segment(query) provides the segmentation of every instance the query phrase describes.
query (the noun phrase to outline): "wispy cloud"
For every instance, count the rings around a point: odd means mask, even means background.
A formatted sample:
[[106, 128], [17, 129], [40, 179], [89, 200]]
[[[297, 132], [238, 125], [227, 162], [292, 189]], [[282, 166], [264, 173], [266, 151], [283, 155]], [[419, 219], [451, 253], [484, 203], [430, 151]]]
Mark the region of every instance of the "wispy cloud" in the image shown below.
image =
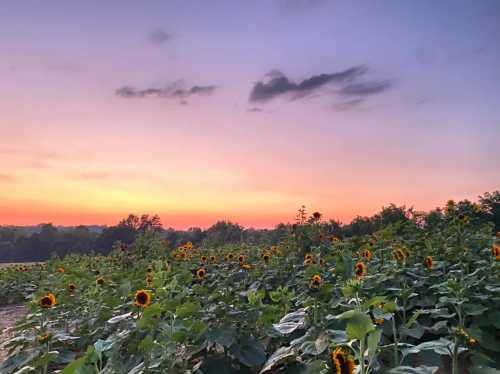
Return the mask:
[[161, 45], [169, 41], [173, 38], [172, 34], [170, 34], [161, 29], [155, 29], [149, 33], [148, 38], [149, 42], [156, 45]]
[[214, 85], [207, 85], [205, 86], [197, 85], [189, 87], [185, 87], [184, 82], [181, 80], [168, 84], [167, 86], [160, 88], [151, 88], [139, 89], [129, 86], [123, 86], [115, 91], [116, 95], [123, 98], [140, 98], [155, 97], [175, 99], [181, 99], [181, 104], [187, 104], [186, 99], [193, 96], [205, 96], [210, 95], [218, 88]]
[[348, 84], [339, 91], [340, 94], [346, 96], [364, 96], [378, 94], [383, 92], [391, 88], [392, 83], [388, 81], [378, 81], [373, 82], [369, 82]]

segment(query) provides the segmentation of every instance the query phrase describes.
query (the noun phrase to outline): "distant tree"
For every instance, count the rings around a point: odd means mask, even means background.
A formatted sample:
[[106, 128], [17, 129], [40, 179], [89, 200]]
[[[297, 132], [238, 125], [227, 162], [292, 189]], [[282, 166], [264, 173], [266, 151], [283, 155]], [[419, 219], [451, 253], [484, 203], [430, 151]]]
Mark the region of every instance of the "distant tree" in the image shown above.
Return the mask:
[[211, 246], [221, 246], [227, 243], [234, 243], [242, 241], [243, 229], [239, 224], [228, 221], [219, 221], [206, 230], [205, 235], [204, 244]]
[[483, 195], [479, 196], [479, 200], [482, 212], [486, 215], [486, 220], [493, 222], [495, 231], [497, 232], [500, 231], [500, 191], [497, 190], [491, 193], [487, 192]]

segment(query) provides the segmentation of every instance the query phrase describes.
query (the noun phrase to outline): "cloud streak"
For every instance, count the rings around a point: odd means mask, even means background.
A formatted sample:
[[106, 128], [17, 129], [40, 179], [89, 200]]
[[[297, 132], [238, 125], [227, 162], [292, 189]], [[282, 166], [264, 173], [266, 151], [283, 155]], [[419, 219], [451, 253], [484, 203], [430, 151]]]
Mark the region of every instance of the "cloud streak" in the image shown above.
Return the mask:
[[250, 102], [265, 102], [279, 96], [287, 96], [292, 99], [296, 99], [304, 97], [316, 92], [327, 85], [349, 82], [365, 73], [367, 69], [363, 66], [357, 66], [335, 73], [315, 75], [298, 82], [293, 81], [280, 71], [274, 70], [267, 74], [265, 81], [260, 81], [255, 83], [251, 91], [249, 99]]
[[212, 94], [217, 88], [215, 85], [207, 85], [205, 86], [197, 85], [186, 88], [182, 81], [178, 81], [161, 88], [153, 88], [139, 89], [129, 86], [124, 86], [116, 90], [115, 93], [119, 97], [131, 99], [154, 97], [176, 99], [181, 99], [183, 103], [188, 98], [195, 96], [207, 96]]

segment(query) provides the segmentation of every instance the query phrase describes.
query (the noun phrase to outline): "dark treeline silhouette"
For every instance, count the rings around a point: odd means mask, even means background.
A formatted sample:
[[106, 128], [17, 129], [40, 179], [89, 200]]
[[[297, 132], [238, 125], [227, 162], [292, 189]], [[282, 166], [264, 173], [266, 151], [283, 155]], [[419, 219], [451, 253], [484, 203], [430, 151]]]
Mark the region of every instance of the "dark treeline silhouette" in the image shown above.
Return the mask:
[[[95, 253], [108, 254], [116, 242], [131, 244], [139, 234], [148, 231], [158, 232], [163, 238], [168, 248], [174, 248], [189, 241], [195, 245], [216, 246], [241, 243], [266, 246], [278, 244], [289, 234], [299, 235], [303, 227], [313, 227], [324, 235], [342, 238], [371, 234], [390, 225], [401, 227], [408, 224], [430, 227], [439, 230], [451, 217], [445, 212], [451, 205], [455, 215], [462, 213], [471, 217], [471, 224], [491, 222], [495, 231], [500, 231], [500, 192], [496, 191], [479, 196], [478, 204], [463, 200], [455, 203], [449, 202], [444, 209], [438, 208], [427, 213], [417, 212], [411, 208], [401, 207], [391, 204], [371, 217], [357, 217], [348, 224], [343, 224], [335, 220], [323, 221], [321, 213], [315, 212], [308, 216], [305, 207], [299, 209], [294, 223], [280, 223], [273, 229], [261, 229], [245, 228], [236, 223], [221, 220], [205, 230], [195, 227], [185, 230], [179, 230], [163, 227], [159, 216], [142, 215], [141, 217], [131, 214], [114, 226], [101, 228], [96, 226], [56, 227], [50, 223], [39, 225], [36, 229], [5, 226], [0, 226], [0, 262], [23, 262], [42, 261], [56, 255], [61, 257], [69, 253]], [[305, 248], [315, 243], [303, 243]]]

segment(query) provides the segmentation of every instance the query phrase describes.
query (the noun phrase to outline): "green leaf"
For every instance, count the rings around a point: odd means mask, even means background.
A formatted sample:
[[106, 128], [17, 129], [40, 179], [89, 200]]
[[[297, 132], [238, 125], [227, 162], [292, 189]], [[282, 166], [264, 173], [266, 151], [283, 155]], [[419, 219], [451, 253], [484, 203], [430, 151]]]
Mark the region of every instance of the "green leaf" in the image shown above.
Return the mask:
[[236, 338], [236, 331], [231, 328], [215, 328], [210, 330], [207, 334], [207, 340], [218, 344], [225, 347], [230, 347], [234, 342]]
[[266, 354], [264, 348], [260, 342], [255, 338], [250, 336], [241, 338], [238, 342], [232, 345], [229, 350], [232, 355], [243, 364], [248, 367], [252, 367], [263, 364], [266, 360]]
[[289, 357], [294, 356], [295, 352], [292, 347], [281, 347], [271, 355], [264, 365], [264, 366], [260, 372], [261, 373], [263, 373], [269, 370], [270, 370], [277, 364]]
[[368, 350], [369, 360], [371, 361], [375, 356], [377, 348], [378, 345], [382, 334], [382, 330], [381, 329], [377, 329], [369, 334], [367, 339], [368, 343]]
[[194, 314], [200, 309], [200, 305], [197, 303], [192, 302], [188, 302], [177, 307], [176, 310], [175, 314], [179, 317], [183, 318], [184, 317], [192, 316]]
[[346, 332], [349, 339], [356, 339], [360, 340], [365, 338], [367, 334], [375, 329], [375, 325], [372, 323], [371, 319], [368, 315], [356, 310], [351, 310], [341, 314], [336, 318], [343, 320], [347, 320]]

